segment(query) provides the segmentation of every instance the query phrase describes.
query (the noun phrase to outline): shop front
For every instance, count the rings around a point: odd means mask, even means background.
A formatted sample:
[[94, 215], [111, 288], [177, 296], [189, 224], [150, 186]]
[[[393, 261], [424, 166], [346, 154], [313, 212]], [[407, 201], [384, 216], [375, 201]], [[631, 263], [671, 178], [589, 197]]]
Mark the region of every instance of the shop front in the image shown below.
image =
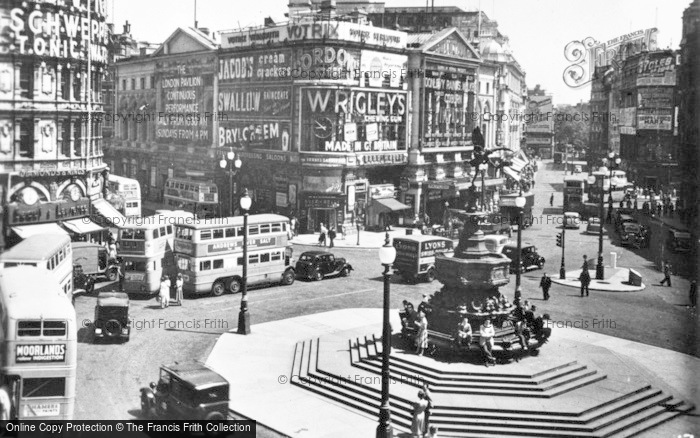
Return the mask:
[[308, 233], [319, 232], [321, 223], [329, 229], [332, 227], [337, 229], [340, 224], [344, 223], [345, 219], [345, 208], [346, 196], [342, 193], [321, 193], [303, 192], [301, 195], [301, 208], [302, 216], [300, 220], [301, 229]]
[[403, 225], [411, 219], [411, 207], [401, 202], [396, 199], [396, 187], [392, 184], [371, 185], [369, 191], [370, 201], [367, 208], [366, 225], [367, 229], [384, 230], [392, 226], [399, 225]]

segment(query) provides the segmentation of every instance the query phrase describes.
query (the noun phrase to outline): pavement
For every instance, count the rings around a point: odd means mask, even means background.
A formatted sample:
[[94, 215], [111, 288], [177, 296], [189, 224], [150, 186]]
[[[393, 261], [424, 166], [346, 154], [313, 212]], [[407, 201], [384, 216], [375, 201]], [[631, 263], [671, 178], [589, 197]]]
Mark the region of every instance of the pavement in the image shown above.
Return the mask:
[[[334, 247], [367, 249], [378, 248], [385, 244], [386, 231], [379, 232], [365, 231], [360, 231], [359, 244], [358, 243], [358, 238], [356, 233], [346, 235], [345, 240], [339, 235], [334, 241]], [[318, 245], [319, 233], [312, 234], [299, 234], [292, 239], [291, 243], [297, 245], [311, 246]], [[399, 227], [392, 227], [392, 230], [388, 232], [391, 239], [398, 237], [402, 237], [406, 235], [406, 230], [411, 228]], [[419, 234], [422, 232], [418, 229], [412, 229], [414, 234]], [[327, 238], [327, 246], [331, 243]], [[330, 247], [326, 246], [327, 250]]]
[[[605, 272], [608, 277], [603, 280], [599, 280], [595, 279], [595, 272], [591, 272], [591, 282], [589, 286], [589, 290], [612, 292], [637, 292], [645, 289], [646, 287], [643, 282], [640, 287], [628, 284], [629, 272], [629, 268], [612, 268], [606, 265]], [[579, 289], [581, 284], [579, 278], [581, 270], [566, 271], [566, 279], [560, 279], [558, 274], [552, 274], [551, 277], [553, 283]]]
[[[340, 309], [251, 326], [251, 335], [243, 336], [233, 331], [220, 336], [205, 363], [231, 382], [233, 396], [229, 406], [232, 410], [288, 437], [350, 438], [375, 435], [378, 417], [356, 411], [288, 382], [294, 377], [293, 364], [297, 342], [318, 338], [361, 336], [381, 332], [382, 309]], [[544, 364], [565, 359], [588, 363], [615, 380], [636, 384], [642, 381], [651, 381], [653, 386], [696, 406], [700, 405], [700, 393], [697, 380], [690, 375], [700, 369], [700, 358], [665, 349], [575, 328], [566, 321], [557, 321], [551, 340], [544, 348], [541, 355], [521, 361], [522, 365], [532, 366], [532, 362], [540, 361]], [[674, 420], [661, 426], [665, 437], [695, 431], [700, 425], [697, 417], [686, 416]], [[595, 398], [596, 394], [577, 389], [566, 403], [590, 402], [585, 397]], [[391, 312], [392, 327], [400, 326], [398, 312]], [[659, 436], [659, 427], [641, 436], [646, 437]], [[477, 367], [482, 370], [482, 366], [466, 364], [450, 364], [450, 366]], [[626, 368], [626, 377], [620, 371], [621, 362]], [[338, 354], [329, 350], [328, 355]], [[398, 350], [391, 354], [402, 354]]]

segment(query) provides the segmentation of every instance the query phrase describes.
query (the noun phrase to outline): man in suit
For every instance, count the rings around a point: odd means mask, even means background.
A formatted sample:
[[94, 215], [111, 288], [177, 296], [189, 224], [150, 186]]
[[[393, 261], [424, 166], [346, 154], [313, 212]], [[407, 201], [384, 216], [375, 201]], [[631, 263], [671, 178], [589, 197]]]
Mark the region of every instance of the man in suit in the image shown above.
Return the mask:
[[549, 299], [550, 295], [549, 294], [549, 290], [551, 286], [552, 282], [551, 278], [546, 275], [548, 274], [544, 273], [543, 274], [540, 284], [541, 289], [542, 287], [543, 294], [543, 298], [545, 301]]
[[584, 297], [584, 290], [585, 292], [585, 296], [589, 296], [589, 286], [591, 279], [591, 278], [586, 265], [586, 268], [582, 269], [579, 279], [581, 283], [581, 290], [580, 288], [581, 297]]

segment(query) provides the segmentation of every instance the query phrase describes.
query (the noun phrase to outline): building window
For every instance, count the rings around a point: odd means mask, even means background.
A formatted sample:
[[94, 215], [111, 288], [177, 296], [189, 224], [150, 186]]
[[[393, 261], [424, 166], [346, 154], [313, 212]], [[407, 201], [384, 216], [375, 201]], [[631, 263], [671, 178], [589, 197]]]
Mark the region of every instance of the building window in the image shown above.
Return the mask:
[[144, 89], [146, 88], [145, 81], [145, 77], [141, 77], [143, 78], [140, 78], [140, 89]]
[[73, 148], [74, 156], [78, 157], [82, 157], [82, 124], [81, 120], [76, 120], [74, 123], [73, 144]]
[[70, 70], [64, 68], [61, 72], [61, 95], [62, 99], [66, 100], [70, 100], [70, 87], [71, 83], [70, 78]]
[[156, 77], [152, 76], [150, 78], [150, 88], [155, 88], [155, 78]]
[[72, 96], [74, 100], [81, 100], [82, 97], [81, 94], [82, 76], [80, 72], [76, 72], [75, 77], [73, 81], [73, 96]]
[[136, 82], [135, 78], [132, 78], [130, 82], [131, 90], [135, 90], [136, 88]]
[[20, 97], [31, 99], [33, 98], [34, 84], [34, 66], [33, 61], [23, 61], [20, 67]]
[[23, 158], [34, 158], [34, 126], [33, 119], [21, 119], [19, 125], [19, 142], [18, 146], [19, 156]]
[[58, 137], [59, 141], [61, 142], [60, 147], [60, 151], [63, 156], [70, 157], [71, 155], [71, 148], [70, 144], [71, 140], [71, 133], [70, 131], [71, 123], [69, 119], [65, 119], [59, 123], [59, 127], [60, 131]]
[[124, 79], [122, 79], [121, 84], [121, 90], [126, 90], [126, 80]]
[[486, 94], [489, 94], [490, 92], [490, 83], [487, 82], [486, 85]]

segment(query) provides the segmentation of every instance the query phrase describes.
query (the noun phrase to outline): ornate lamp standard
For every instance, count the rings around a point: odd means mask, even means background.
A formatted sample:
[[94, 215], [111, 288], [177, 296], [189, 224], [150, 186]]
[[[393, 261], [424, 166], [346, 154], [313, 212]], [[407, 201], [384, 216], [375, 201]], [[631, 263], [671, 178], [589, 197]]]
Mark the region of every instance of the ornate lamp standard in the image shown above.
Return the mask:
[[391, 345], [390, 306], [390, 280], [391, 276], [390, 269], [396, 257], [396, 250], [390, 243], [389, 233], [387, 231], [385, 239], [385, 244], [379, 250], [379, 258], [381, 263], [384, 267], [383, 276], [384, 281], [383, 310], [382, 358], [382, 390], [381, 395], [382, 399], [379, 414], [379, 423], [377, 427], [376, 434], [377, 438], [393, 438], [393, 429], [391, 423], [391, 417], [389, 399], [389, 390], [390, 374], [389, 365]]
[[232, 148], [231, 148], [224, 158], [222, 158], [219, 162], [220, 167], [223, 169], [229, 168], [229, 207], [228, 212], [230, 217], [234, 215], [233, 208], [233, 199], [234, 195], [233, 180], [234, 177], [238, 172], [242, 166], [242, 162], [239, 157], [237, 158]]
[[[598, 248], [598, 256], [596, 268], [596, 280], [604, 280], [603, 239], [603, 227], [605, 222], [604, 213], [604, 179], [601, 175], [600, 182], [600, 195], [599, 214], [600, 224]], [[612, 180], [613, 170], [619, 166], [622, 159], [613, 152], [609, 152], [607, 160], [605, 157], [602, 161], [604, 165], [609, 165], [609, 204], [609, 215], [612, 216]], [[594, 184], [596, 180], [595, 176], [590, 176], [588, 179], [589, 184]]]
[[252, 202], [251, 198], [249, 197], [247, 189], [244, 189], [243, 194], [240, 200], [240, 206], [243, 211], [244, 223], [243, 227], [244, 231], [243, 242], [243, 266], [241, 292], [242, 290], [241, 304], [238, 322], [238, 333], [246, 335], [250, 333], [250, 322], [247, 304], [247, 279], [248, 257], [247, 251], [248, 237], [248, 212], [251, 206]]
[[517, 254], [516, 277], [516, 288], [514, 296], [515, 301], [521, 299], [521, 269], [522, 231], [524, 219], [524, 208], [526, 204], [526, 199], [522, 195], [522, 185], [519, 185], [519, 196], [515, 200], [515, 204], [519, 211], [518, 229], [517, 238]]

